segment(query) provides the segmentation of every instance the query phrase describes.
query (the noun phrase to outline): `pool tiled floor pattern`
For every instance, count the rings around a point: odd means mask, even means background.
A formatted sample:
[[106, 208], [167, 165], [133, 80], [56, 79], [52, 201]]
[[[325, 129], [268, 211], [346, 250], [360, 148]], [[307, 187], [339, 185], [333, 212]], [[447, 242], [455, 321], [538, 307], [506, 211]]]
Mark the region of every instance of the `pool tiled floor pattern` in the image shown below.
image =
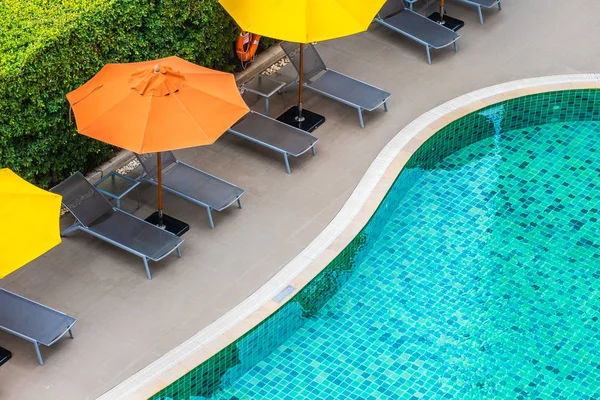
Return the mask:
[[471, 145], [451, 155], [425, 174], [397, 204], [393, 215], [370, 252], [340, 292], [287, 341], [228, 388], [213, 395], [215, 399], [514, 399], [592, 400], [600, 398], [600, 270], [600, 158], [600, 122], [562, 122], [501, 133]]
[[[475, 8], [449, 0], [448, 13], [466, 21], [457, 53], [447, 49], [432, 52], [433, 65], [427, 66], [424, 47], [373, 23], [366, 33], [318, 44], [318, 50], [329, 67], [392, 92], [388, 112], [364, 113], [365, 129], [359, 128], [356, 110], [313, 93], [305, 92], [305, 107], [327, 116], [327, 122], [314, 132], [319, 139], [316, 157], [306, 155], [291, 161], [292, 175], [286, 174], [281, 156], [226, 134], [212, 146], [177, 151], [177, 158], [247, 189], [241, 211], [236, 208], [214, 214], [216, 230], [210, 230], [204, 209], [165, 193], [165, 211], [191, 224], [182, 249], [183, 258], [170, 257], [152, 265], [153, 281], [147, 281], [139, 258], [80, 233], [64, 239], [62, 244], [0, 282], [1, 286], [79, 318], [74, 328], [75, 339], [60, 341], [50, 348], [41, 348], [46, 364], [39, 367], [32, 344], [0, 331], [0, 346], [10, 349], [14, 357], [0, 368], [0, 400], [87, 400], [96, 398], [207, 326], [255, 291], [315, 238], [338, 212], [377, 154], [402, 128], [419, 115], [455, 97], [483, 87], [517, 79], [554, 74], [600, 72], [600, 26], [597, 22], [600, 5], [596, 0], [503, 0], [503, 11], [484, 11], [485, 25], [480, 25]], [[144, 218], [155, 210], [156, 188], [140, 185], [141, 207], [135, 214]], [[275, 117], [285, 109], [280, 95], [272, 97], [271, 114]], [[137, 204], [134, 196], [123, 199], [124, 209], [133, 213]], [[294, 94], [286, 94], [287, 107], [293, 102]], [[252, 107], [264, 112], [263, 100]], [[559, 28], [547, 21], [561, 21]], [[64, 217], [64, 228], [72, 222]]]

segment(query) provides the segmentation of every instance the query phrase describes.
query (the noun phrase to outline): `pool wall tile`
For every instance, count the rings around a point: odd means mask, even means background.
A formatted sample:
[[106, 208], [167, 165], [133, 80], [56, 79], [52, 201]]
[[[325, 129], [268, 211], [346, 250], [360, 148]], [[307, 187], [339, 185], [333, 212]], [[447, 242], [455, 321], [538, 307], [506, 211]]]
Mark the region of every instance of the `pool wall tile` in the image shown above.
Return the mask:
[[[591, 121], [600, 119], [600, 95], [597, 89], [579, 89], [530, 95], [497, 103], [474, 112], [444, 126], [432, 137], [424, 142], [410, 158], [375, 213], [366, 225], [347, 247], [340, 252], [327, 267], [290, 299], [279, 310], [243, 336], [169, 386], [152, 396], [150, 400], [188, 400], [192, 398], [217, 398], [220, 391], [249, 371], [281, 345], [319, 311], [340, 289], [352, 275], [357, 265], [363, 262], [395, 209], [395, 204], [403, 198], [406, 193], [414, 187], [425, 172], [453, 153], [483, 139], [493, 136], [498, 130], [507, 131], [550, 123], [573, 121]], [[413, 398], [420, 398], [419, 394], [415, 393]], [[582, 399], [589, 395], [582, 392]], [[268, 387], [264, 393], [268, 399]], [[418, 379], [428, 379], [424, 376]]]

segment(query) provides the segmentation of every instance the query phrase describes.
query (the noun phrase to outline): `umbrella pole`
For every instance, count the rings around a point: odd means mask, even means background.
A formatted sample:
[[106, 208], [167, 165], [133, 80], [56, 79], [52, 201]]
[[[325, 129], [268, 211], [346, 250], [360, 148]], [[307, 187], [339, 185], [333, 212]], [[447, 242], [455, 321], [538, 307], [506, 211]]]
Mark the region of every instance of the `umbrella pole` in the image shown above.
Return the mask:
[[299, 64], [300, 62], [299, 71], [299, 86], [298, 109], [298, 115], [296, 118], [297, 121], [300, 122], [304, 121], [305, 119], [302, 114], [303, 91], [303, 67], [304, 63], [303, 61], [304, 55], [303, 57], [304, 44], [300, 43]]
[[440, 0], [440, 19], [439, 23], [442, 25], [446, 24], [445, 23], [444, 18], [445, 9], [444, 11], [445, 0]]
[[157, 172], [158, 194], [158, 227], [161, 228], [165, 227], [163, 223], [163, 216], [162, 193], [162, 169], [161, 152], [157, 152]]

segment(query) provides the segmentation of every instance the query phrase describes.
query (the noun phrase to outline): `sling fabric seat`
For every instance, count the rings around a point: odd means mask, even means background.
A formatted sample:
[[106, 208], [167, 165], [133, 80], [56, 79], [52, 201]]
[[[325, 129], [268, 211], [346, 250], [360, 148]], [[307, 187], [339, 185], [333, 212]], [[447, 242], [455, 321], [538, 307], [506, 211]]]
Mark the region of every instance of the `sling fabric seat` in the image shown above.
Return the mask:
[[183, 239], [135, 216], [113, 207], [110, 203], [79, 171], [78, 172], [50, 190], [63, 196], [63, 203], [76, 219], [75, 223], [60, 234], [66, 235], [76, 230], [81, 230], [123, 249], [142, 258], [148, 279], [152, 279], [147, 260], [158, 262], [176, 250], [178, 257], [182, 257], [179, 248]]
[[477, 7], [479, 16], [480, 24], [484, 24], [483, 14], [482, 12], [482, 8], [490, 9], [497, 6], [499, 10], [502, 10], [501, 0], [457, 0], [466, 4]]
[[[212, 216], [212, 210], [221, 211], [237, 202], [240, 209], [242, 207], [240, 198], [246, 191], [224, 180], [177, 160], [172, 152], [161, 152], [162, 170], [162, 183], [163, 189], [192, 202], [206, 208], [211, 228], [214, 229], [214, 224]], [[139, 179], [157, 186], [157, 160], [155, 152], [146, 154], [135, 154], [145, 171]]]
[[[357, 109], [361, 128], [364, 128], [362, 110], [371, 111], [383, 106], [387, 112], [387, 101], [392, 95], [381, 89], [331, 69], [327, 68], [314, 46], [310, 44], [305, 44], [303, 52], [304, 62], [303, 75], [304, 87]], [[300, 69], [300, 57], [298, 43], [283, 42], [281, 46], [298, 73]]]
[[440, 49], [450, 45], [454, 45], [454, 50], [458, 52], [457, 41], [461, 35], [417, 13], [406, 8], [403, 0], [388, 0], [381, 9], [375, 19], [376, 22], [415, 41], [424, 45], [426, 50], [428, 64], [431, 64], [431, 58], [430, 49]]
[[228, 132], [283, 154], [287, 173], [291, 173], [288, 156], [297, 157], [310, 150], [315, 155], [314, 145], [320, 140], [305, 131], [298, 129], [269, 117], [253, 111], [251, 111], [241, 120], [229, 129]]
[[39, 345], [51, 346], [67, 333], [73, 338], [71, 329], [77, 320], [61, 312], [11, 292], [4, 289], [0, 288], [0, 329], [33, 343], [38, 357], [39, 363], [45, 365], [40, 350]]

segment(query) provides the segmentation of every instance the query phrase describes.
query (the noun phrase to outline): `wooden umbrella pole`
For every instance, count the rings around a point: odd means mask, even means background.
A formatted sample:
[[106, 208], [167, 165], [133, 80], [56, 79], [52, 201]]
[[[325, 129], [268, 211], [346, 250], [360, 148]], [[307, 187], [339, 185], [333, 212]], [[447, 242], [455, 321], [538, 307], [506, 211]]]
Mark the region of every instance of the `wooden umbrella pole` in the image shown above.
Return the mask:
[[158, 226], [162, 229], [164, 227], [163, 220], [163, 216], [162, 193], [162, 169], [161, 152], [157, 152], [157, 173], [158, 195]]
[[304, 44], [300, 43], [300, 47], [299, 64], [300, 62], [299, 71], [299, 89], [298, 108], [298, 112], [297, 121], [301, 122], [305, 120], [302, 114], [303, 90], [303, 67], [304, 63], [303, 61], [304, 55], [303, 57]]
[[442, 26], [445, 22], [444, 19], [444, 15], [445, 11], [444, 8], [445, 4], [445, 0], [440, 0], [440, 24], [442, 24]]

